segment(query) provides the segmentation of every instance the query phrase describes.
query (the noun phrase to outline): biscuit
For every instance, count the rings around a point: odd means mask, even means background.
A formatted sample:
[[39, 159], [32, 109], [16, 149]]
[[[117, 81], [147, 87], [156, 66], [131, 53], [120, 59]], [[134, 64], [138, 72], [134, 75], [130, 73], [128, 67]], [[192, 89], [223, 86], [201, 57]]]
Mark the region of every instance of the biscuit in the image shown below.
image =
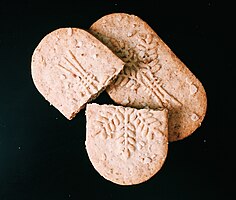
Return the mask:
[[164, 163], [167, 155], [168, 147], [168, 113], [167, 109], [160, 110], [142, 109], [138, 109], [127, 107], [111, 105], [101, 105], [93, 103], [86, 106], [86, 148], [90, 161], [99, 174], [111, 182], [121, 185], [129, 185], [138, 184], [146, 181], [156, 174], [160, 170]]
[[59, 28], [46, 35], [40, 42], [33, 53], [31, 63], [31, 69], [33, 81], [36, 87], [41, 94], [68, 119], [72, 119], [84, 106], [88, 102], [97, 97], [105, 88], [118, 74], [123, 69], [124, 63], [116, 55], [96, 38], [86, 31], [78, 28]]
[[105, 16], [96, 21], [90, 28], [91, 33], [105, 44], [119, 57], [123, 60], [126, 64], [123, 70], [119, 75], [114, 84], [111, 84], [107, 89], [108, 94], [115, 102], [124, 106], [129, 106], [138, 108], [147, 107], [155, 109], [164, 107], [169, 110], [169, 141], [176, 141], [185, 138], [194, 132], [201, 124], [205, 116], [207, 105], [207, 97], [203, 86], [197, 78], [160, 38], [149, 25], [137, 16], [123, 13], [113, 13]]

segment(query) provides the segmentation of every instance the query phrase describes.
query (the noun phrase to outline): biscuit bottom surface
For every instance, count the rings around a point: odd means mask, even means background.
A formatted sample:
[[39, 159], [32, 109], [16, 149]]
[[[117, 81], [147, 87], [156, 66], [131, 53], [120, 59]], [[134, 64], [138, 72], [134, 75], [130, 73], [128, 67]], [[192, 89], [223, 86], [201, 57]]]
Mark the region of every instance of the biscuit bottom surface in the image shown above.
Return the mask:
[[86, 149], [91, 163], [101, 176], [114, 183], [122, 185], [129, 185], [138, 184], [148, 180], [160, 170], [166, 158], [168, 149], [168, 119], [167, 115], [168, 111], [166, 109], [162, 110], [137, 109], [128, 107], [109, 105], [100, 105], [93, 103], [91, 104], [87, 104], [86, 111]]

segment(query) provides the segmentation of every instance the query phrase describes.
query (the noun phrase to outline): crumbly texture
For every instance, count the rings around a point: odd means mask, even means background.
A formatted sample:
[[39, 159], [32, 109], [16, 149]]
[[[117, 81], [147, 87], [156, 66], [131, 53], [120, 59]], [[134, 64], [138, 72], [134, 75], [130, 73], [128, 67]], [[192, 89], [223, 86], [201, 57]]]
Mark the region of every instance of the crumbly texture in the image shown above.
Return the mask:
[[78, 28], [61, 28], [51, 32], [44, 37], [33, 52], [31, 67], [33, 80], [36, 87], [41, 94], [68, 119], [72, 119], [85, 105], [89, 101], [97, 97], [98, 95], [115, 78], [123, 68], [124, 64], [122, 60], [118, 58], [115, 54], [97, 39], [86, 31]]
[[159, 37], [146, 22], [136, 16], [123, 13], [115, 13], [104, 16], [93, 24], [90, 28], [90, 32], [105, 44], [118, 56], [123, 60], [126, 64], [123, 70], [119, 75], [116, 81], [107, 88], [107, 92], [116, 103], [126, 106], [130, 106], [138, 108], [148, 107], [154, 109], [164, 107], [169, 110], [169, 141], [176, 141], [185, 138], [194, 132], [201, 124], [205, 116], [207, 105], [206, 93], [202, 84], [186, 66]]
[[122, 185], [129, 185], [138, 184], [146, 181], [156, 174], [162, 167], [166, 158], [168, 149], [168, 111], [166, 110], [137, 109], [128, 107], [109, 105], [100, 105], [93, 103], [86, 106], [86, 149], [91, 163], [101, 176], [114, 183]]

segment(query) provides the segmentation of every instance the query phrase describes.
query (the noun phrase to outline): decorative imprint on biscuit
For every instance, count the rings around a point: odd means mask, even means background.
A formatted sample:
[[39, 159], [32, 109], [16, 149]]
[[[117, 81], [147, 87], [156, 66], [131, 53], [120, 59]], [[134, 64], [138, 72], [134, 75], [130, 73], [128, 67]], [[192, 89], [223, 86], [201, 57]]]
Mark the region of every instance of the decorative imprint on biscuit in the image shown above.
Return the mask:
[[157, 103], [161, 107], [166, 107], [170, 109], [176, 106], [182, 106], [181, 102], [167, 91], [163, 86], [164, 84], [162, 80], [158, 75], [159, 71], [161, 67], [158, 60], [158, 54], [157, 52], [158, 44], [153, 38], [152, 34], [147, 34], [139, 33], [139, 44], [135, 46], [131, 38], [136, 34], [135, 31], [133, 35], [128, 33], [129, 40], [129, 44], [121, 40], [117, 40], [103, 36], [101, 36], [97, 33], [98, 38], [99, 36], [107, 46], [113, 49], [116, 53], [126, 64], [124, 68], [119, 75], [114, 84], [115, 88], [118, 87], [125, 87], [137, 92], [137, 88], [143, 88], [147, 95], [151, 96]]
[[63, 65], [60, 63], [59, 62], [58, 67], [66, 72], [71, 74], [73, 77], [78, 79], [79, 80], [80, 80], [81, 95], [84, 96], [84, 94], [92, 95], [98, 91], [98, 87], [96, 86], [100, 83], [99, 82], [96, 77], [92, 74], [86, 71], [86, 70], [80, 63], [70, 49], [68, 52], [68, 56], [65, 56], [64, 59], [66, 62], [67, 63]]
[[139, 151], [152, 140], [154, 139], [156, 133], [164, 134], [161, 130], [161, 122], [152, 115], [154, 114], [147, 112], [143, 111], [142, 113], [135, 111], [137, 110], [118, 107], [120, 108], [114, 108], [110, 110], [105, 113], [104, 112], [99, 116], [97, 118], [98, 131], [93, 135], [95, 136], [100, 135], [101, 138], [105, 140], [107, 139], [111, 139], [115, 140], [122, 158], [124, 159], [128, 159], [136, 149]]

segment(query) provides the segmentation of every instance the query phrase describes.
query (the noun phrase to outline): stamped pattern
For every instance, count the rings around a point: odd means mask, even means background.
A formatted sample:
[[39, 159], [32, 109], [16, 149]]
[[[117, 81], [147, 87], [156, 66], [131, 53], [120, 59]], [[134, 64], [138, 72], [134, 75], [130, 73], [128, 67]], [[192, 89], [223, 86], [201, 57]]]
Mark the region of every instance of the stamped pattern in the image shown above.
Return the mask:
[[100, 83], [99, 82], [95, 76], [89, 72], [86, 71], [86, 70], [80, 63], [71, 50], [68, 50], [67, 56], [65, 57], [64, 58], [66, 64], [63, 64], [59, 63], [58, 66], [61, 69], [70, 74], [75, 78], [79, 79], [80, 81], [81, 94], [82, 96], [86, 94], [91, 95], [97, 92], [98, 91], [98, 87], [96, 86]]
[[94, 137], [99, 136], [104, 140], [109, 139], [114, 139], [118, 147], [120, 153], [123, 159], [127, 159], [137, 150], [139, 151], [152, 140], [153, 140], [157, 132], [164, 134], [161, 130], [161, 123], [158, 119], [154, 117], [152, 113], [143, 111], [138, 111], [134, 109], [122, 107], [116, 107], [118, 108], [113, 108], [106, 112], [100, 113], [102, 114], [97, 117], [98, 131], [94, 133]]
[[175, 106], [182, 106], [182, 103], [175, 97], [166, 90], [163, 86], [164, 82], [158, 75], [159, 71], [161, 67], [158, 60], [158, 44], [153, 38], [152, 34], [144, 34], [133, 31], [127, 35], [129, 42], [125, 42], [121, 40], [115, 40], [117, 39], [107, 37], [103, 35], [101, 36], [97, 33], [99, 38], [109, 47], [115, 51], [115, 52], [126, 64], [124, 68], [119, 75], [118, 78], [114, 84], [116, 89], [123, 87], [129, 88], [132, 90], [137, 92], [137, 89], [141, 87], [146, 93], [148, 95], [152, 96], [160, 107], [166, 107], [170, 109]]

